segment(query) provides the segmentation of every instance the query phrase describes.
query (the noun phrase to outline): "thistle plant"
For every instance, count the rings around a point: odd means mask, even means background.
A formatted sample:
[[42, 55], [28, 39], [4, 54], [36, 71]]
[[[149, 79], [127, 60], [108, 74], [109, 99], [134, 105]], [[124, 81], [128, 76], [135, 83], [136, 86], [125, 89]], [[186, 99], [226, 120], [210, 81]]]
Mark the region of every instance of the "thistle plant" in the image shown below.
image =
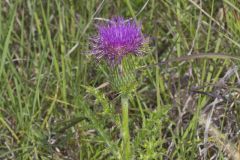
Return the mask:
[[121, 95], [122, 119], [122, 149], [123, 153], [122, 156], [124, 160], [131, 159], [131, 151], [129, 130], [128, 113], [129, 101], [129, 97], [136, 87], [136, 79], [134, 70], [137, 66], [134, 60], [134, 56], [143, 55], [144, 52], [148, 42], [143, 35], [141, 30], [141, 26], [132, 20], [125, 20], [121, 17], [111, 18], [107, 23], [98, 25], [97, 27], [98, 31], [98, 35], [92, 38], [92, 53], [96, 58], [98, 60], [104, 59], [109, 65], [108, 70], [110, 74], [109, 80], [114, 89], [118, 91]]

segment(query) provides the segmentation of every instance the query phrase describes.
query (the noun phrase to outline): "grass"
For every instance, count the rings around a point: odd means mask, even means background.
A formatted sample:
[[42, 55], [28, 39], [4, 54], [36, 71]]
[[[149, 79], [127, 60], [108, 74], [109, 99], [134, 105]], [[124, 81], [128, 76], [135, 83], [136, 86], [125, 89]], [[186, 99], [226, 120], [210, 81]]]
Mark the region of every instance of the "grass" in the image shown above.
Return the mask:
[[155, 159], [222, 159], [239, 158], [239, 128], [240, 118], [239, 101], [240, 97], [239, 84], [239, 56], [240, 42], [239, 37], [240, 25], [240, 6], [237, 0], [211, 0], [207, 1], [181, 0], [177, 1], [165, 0], [126, 0], [122, 1], [108, 0], [80, 0], [76, 1], [50, 0], [41, 1], [31, 0], [19, 0], [13, 1], [1, 0], [0, 5], [0, 133], [0, 159], [82, 159], [122, 159], [123, 153], [121, 129], [121, 96], [108, 82], [109, 73], [104, 62], [97, 63], [89, 54], [89, 39], [96, 34], [95, 24], [99, 23], [103, 19], [110, 18], [114, 15], [119, 15], [130, 18], [134, 18], [143, 23], [143, 33], [150, 38], [150, 49], [147, 54], [135, 60], [141, 65], [136, 71], [137, 77], [137, 90], [128, 98], [129, 104], [128, 119], [129, 123], [131, 155], [132, 159], [148, 160]]

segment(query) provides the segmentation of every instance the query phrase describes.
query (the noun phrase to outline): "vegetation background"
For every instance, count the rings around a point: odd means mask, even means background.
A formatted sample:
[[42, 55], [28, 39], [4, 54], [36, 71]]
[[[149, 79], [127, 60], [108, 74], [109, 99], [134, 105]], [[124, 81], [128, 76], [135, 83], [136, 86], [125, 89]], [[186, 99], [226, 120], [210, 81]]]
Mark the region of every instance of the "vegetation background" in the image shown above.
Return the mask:
[[[137, 71], [138, 78], [137, 91], [131, 96], [129, 113], [132, 154], [133, 159], [145, 160], [182, 159], [237, 159], [239, 155], [240, 103], [240, 80], [238, 75], [240, 42], [240, 0], [93, 0], [0, 0], [0, 159], [37, 159], [41, 160], [54, 159], [58, 160], [115, 159], [121, 158], [121, 109], [119, 95], [107, 82], [104, 62], [97, 63], [89, 53], [89, 39], [96, 34], [96, 25], [106, 19], [119, 15], [128, 18], [134, 17], [143, 24], [143, 33], [149, 38], [151, 50], [139, 60], [144, 67]], [[158, 65], [152, 65], [170, 59], [177, 61]], [[175, 58], [185, 56], [182, 60]]]

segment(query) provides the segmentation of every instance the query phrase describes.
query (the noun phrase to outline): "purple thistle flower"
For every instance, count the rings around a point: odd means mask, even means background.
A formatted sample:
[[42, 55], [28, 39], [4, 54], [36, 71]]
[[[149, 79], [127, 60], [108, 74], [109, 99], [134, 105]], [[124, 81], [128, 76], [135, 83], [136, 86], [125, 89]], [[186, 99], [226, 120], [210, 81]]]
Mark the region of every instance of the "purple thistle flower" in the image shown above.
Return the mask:
[[139, 25], [135, 22], [131, 20], [127, 20], [127, 21], [120, 17], [118, 17], [110, 20], [107, 24], [103, 24], [98, 26], [98, 34], [94, 39], [93, 37], [92, 46], [92, 53], [96, 56], [97, 60], [102, 58], [108, 61], [112, 65], [120, 63], [123, 57], [128, 54], [141, 55], [143, 52], [141, 48], [146, 41], [141, 31], [141, 25]]

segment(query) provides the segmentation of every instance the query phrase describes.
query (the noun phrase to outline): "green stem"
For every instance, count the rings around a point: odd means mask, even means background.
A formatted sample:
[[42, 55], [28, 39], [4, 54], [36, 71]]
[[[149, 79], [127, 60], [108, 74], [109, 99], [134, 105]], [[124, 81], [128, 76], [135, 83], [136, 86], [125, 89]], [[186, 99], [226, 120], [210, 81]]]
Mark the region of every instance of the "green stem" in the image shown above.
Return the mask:
[[128, 118], [128, 96], [124, 94], [121, 96], [122, 112], [122, 128], [123, 144], [123, 159], [125, 160], [129, 160], [130, 158], [131, 153], [130, 148], [130, 137], [129, 133]]

